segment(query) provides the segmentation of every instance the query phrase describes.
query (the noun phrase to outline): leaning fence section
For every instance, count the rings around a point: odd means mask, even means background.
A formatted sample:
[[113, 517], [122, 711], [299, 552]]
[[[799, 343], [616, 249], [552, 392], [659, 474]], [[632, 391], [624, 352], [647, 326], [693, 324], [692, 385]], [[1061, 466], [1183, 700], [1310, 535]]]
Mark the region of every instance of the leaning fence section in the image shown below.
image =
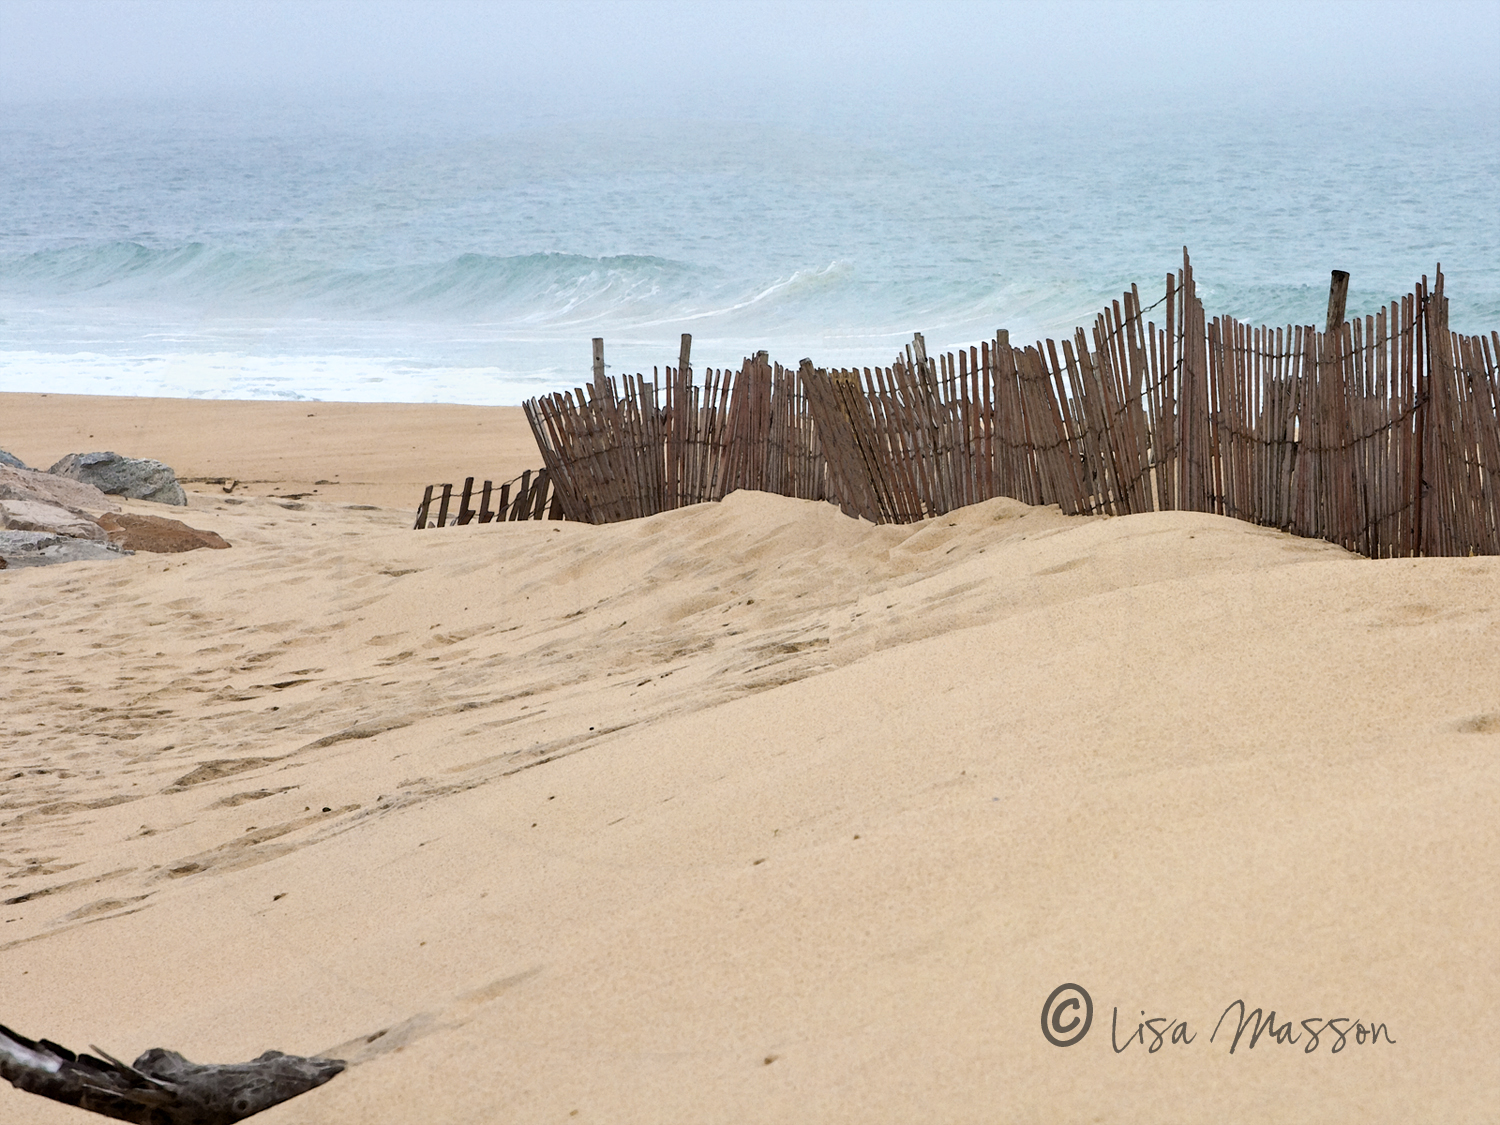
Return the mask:
[[485, 480], [477, 491], [474, 477], [466, 478], [461, 490], [456, 494], [452, 483], [426, 486], [417, 511], [414, 529], [419, 530], [476, 523], [505, 522], [564, 518], [562, 507], [547, 470], [527, 470], [519, 476], [496, 487], [491, 480]]
[[1135, 286], [1069, 339], [1016, 346], [1005, 331], [974, 347], [930, 357], [920, 333], [889, 366], [859, 369], [785, 368], [758, 352], [737, 370], [711, 370], [695, 382], [686, 335], [676, 368], [616, 380], [605, 375], [601, 340], [595, 340], [594, 379], [587, 387], [530, 400], [525, 409], [564, 517], [593, 524], [646, 516], [749, 488], [838, 503], [846, 512], [877, 522], [908, 523], [1001, 495], [1078, 514], [1124, 514], [1170, 510], [1210, 512], [1327, 540], [1371, 557], [1500, 553], [1500, 334], [1465, 336], [1450, 331], [1442, 270], [1371, 316], [1344, 318], [1343, 274], [1336, 274], [1326, 325], [1252, 326], [1228, 316], [1206, 317], [1186, 250], [1181, 269], [1167, 275], [1163, 297], [1147, 308]]

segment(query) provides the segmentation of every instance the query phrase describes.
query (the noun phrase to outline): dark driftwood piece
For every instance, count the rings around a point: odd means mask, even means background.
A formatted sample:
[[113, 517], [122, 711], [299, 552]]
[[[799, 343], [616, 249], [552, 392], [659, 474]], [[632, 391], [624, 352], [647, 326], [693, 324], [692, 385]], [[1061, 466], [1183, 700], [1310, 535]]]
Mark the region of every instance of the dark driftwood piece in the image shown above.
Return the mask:
[[344, 1061], [290, 1056], [272, 1050], [245, 1064], [194, 1065], [176, 1052], [153, 1047], [127, 1066], [94, 1046], [101, 1058], [77, 1054], [47, 1040], [34, 1042], [0, 1025], [0, 1075], [19, 1089], [115, 1119], [146, 1125], [230, 1125], [325, 1083], [346, 1068]]

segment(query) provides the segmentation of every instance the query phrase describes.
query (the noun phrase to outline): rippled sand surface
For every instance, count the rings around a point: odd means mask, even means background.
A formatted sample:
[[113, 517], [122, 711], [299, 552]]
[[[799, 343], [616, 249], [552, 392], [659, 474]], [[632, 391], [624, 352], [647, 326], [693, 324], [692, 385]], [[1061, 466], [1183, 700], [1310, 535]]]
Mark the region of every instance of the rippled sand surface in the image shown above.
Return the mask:
[[[822, 505], [757, 494], [605, 528], [541, 522], [410, 532], [420, 484], [518, 471], [536, 461], [518, 411], [346, 405], [316, 443], [294, 422], [328, 404], [186, 404], [147, 411], [140, 402], [7, 395], [2, 445], [35, 465], [87, 447], [160, 458], [198, 482], [180, 519], [222, 534], [234, 548], [0, 574], [0, 1020], [26, 1034], [127, 1057], [159, 1044], [206, 1062], [333, 1051], [357, 1064], [326, 1086], [265, 1113], [264, 1122], [1485, 1120], [1500, 1096], [1482, 1015], [1500, 1002], [1497, 820], [1500, 798], [1500, 561], [1489, 559], [1371, 561], [1239, 522], [1182, 512], [1086, 521], [1000, 499], [910, 527], [871, 527]], [[1082, 985], [1094, 1008], [1088, 1035], [1064, 1049], [1043, 1038], [1042, 1004], [1063, 983]], [[82, 1121], [82, 1113], [0, 1086], [0, 1119], [18, 1123]], [[1253, 1047], [1234, 1001], [1275, 1016]]]

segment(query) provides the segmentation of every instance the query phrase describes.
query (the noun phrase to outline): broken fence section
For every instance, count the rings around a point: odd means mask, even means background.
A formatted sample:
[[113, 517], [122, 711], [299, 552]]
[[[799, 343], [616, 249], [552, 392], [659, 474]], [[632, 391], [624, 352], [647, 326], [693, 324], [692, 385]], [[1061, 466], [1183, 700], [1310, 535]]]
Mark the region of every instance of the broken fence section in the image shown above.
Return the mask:
[[563, 511], [547, 468], [538, 470], [529, 470], [496, 488], [490, 480], [484, 480], [477, 494], [479, 507], [472, 506], [476, 495], [474, 477], [466, 478], [461, 491], [455, 499], [452, 483], [427, 486], [417, 512], [414, 530], [480, 523], [551, 519], [564, 519]]

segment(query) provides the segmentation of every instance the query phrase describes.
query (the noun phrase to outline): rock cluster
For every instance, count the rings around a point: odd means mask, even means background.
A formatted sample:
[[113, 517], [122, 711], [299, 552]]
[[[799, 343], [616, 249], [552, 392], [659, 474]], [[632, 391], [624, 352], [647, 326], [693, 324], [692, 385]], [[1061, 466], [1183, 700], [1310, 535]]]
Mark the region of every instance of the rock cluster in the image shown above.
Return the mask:
[[231, 545], [215, 533], [196, 529], [177, 520], [122, 512], [110, 494], [183, 506], [187, 499], [171, 468], [157, 461], [122, 457], [114, 453], [72, 454], [45, 472], [28, 468], [18, 459], [0, 449], [0, 569], [85, 560], [119, 558], [139, 550], [154, 552], [179, 552], [202, 548], [223, 549]]

